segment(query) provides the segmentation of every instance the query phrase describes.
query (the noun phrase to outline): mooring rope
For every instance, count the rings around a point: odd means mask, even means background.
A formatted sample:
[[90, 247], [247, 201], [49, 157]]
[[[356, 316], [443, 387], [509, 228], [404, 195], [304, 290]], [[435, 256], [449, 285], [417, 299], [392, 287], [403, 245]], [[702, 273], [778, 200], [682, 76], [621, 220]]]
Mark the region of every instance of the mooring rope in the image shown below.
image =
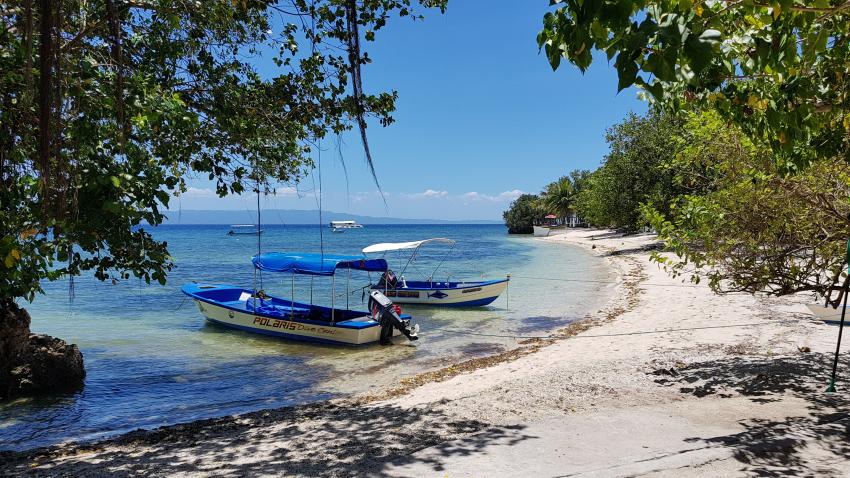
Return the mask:
[[[518, 276], [511, 273], [511, 279], [517, 278], [521, 279], [550, 281], [563, 282], [597, 283], [600, 284], [619, 284], [623, 282], [619, 281], [612, 281], [588, 279], [566, 278], [537, 277], [533, 276]], [[665, 284], [657, 283], [641, 282], [638, 285], [642, 286], [673, 287], [694, 288], [701, 286], [698, 284]]]
[[176, 311], [182, 308], [182, 307], [188, 298], [188, 296], [184, 295], [184, 296], [180, 303], [174, 310], [175, 311]]

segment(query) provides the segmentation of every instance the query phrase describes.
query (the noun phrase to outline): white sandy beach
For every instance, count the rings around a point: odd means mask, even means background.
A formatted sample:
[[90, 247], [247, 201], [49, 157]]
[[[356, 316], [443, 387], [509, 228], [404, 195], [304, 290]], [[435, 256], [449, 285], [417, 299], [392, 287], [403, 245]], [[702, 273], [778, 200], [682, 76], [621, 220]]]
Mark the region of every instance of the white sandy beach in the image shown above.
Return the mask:
[[675, 280], [648, 259], [653, 236], [622, 237], [604, 231], [578, 230], [541, 240], [577, 244], [605, 257], [620, 275], [617, 297], [594, 317], [551, 340], [531, 340], [501, 357], [480, 359], [413, 378], [378, 396], [360, 397], [295, 408], [253, 413], [136, 433], [92, 445], [57, 447], [22, 453], [0, 455], [0, 475], [311, 476], [409, 476], [413, 477], [558, 476], [850, 476], [850, 366], [845, 339], [837, 394], [824, 394], [839, 327], [813, 319], [804, 306], [812, 297], [767, 298], [738, 294], [718, 296], [706, 287]]

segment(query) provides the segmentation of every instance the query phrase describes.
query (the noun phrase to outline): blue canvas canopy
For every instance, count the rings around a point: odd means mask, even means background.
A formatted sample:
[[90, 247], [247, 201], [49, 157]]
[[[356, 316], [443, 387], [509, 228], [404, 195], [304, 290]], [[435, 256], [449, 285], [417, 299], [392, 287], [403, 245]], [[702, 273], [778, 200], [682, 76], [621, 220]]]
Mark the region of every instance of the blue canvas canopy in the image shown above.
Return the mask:
[[365, 271], [384, 271], [388, 269], [388, 265], [385, 259], [367, 259], [361, 256], [331, 254], [271, 252], [253, 256], [252, 262], [256, 268], [264, 271], [326, 276], [332, 276], [337, 268], [346, 268]]

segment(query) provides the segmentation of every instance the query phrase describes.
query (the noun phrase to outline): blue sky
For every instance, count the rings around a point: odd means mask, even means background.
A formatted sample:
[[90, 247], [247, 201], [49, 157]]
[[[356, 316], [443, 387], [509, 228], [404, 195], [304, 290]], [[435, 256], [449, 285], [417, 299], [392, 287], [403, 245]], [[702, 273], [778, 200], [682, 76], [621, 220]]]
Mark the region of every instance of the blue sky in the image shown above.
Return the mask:
[[[386, 129], [373, 122], [367, 130], [379, 179], [387, 198], [385, 207], [370, 176], [357, 134], [344, 135], [342, 153], [348, 169], [348, 184], [332, 139], [322, 144], [323, 208], [327, 210], [381, 216], [446, 219], [499, 219], [512, 198], [521, 192], [538, 192], [544, 185], [575, 168], [595, 169], [607, 150], [603, 131], [623, 118], [628, 111], [644, 112], [647, 105], [636, 98], [634, 88], [616, 94], [616, 72], [601, 54], [584, 75], [566, 62], [554, 73], [538, 52], [535, 39], [549, 1], [492, 0], [487, 2], [453, 0], [443, 16], [436, 11], [425, 12], [425, 22], [396, 17], [376, 35], [376, 41], [362, 43], [374, 62], [363, 71], [364, 89], [369, 92], [396, 89], [399, 93], [394, 123]], [[207, 181], [191, 181], [189, 192], [171, 204], [186, 209], [256, 209], [256, 197], [215, 198]], [[298, 185], [280, 185], [278, 195], [264, 199], [263, 208], [316, 209], [312, 177], [307, 178]], [[270, 61], [260, 68], [273, 68]]]

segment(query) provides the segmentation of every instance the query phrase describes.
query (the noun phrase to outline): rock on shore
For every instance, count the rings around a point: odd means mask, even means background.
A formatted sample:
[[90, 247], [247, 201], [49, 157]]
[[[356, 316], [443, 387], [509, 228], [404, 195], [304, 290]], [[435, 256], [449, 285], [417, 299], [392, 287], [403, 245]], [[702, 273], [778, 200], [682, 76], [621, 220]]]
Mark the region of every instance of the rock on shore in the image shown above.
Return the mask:
[[75, 344], [67, 344], [63, 340], [46, 335], [32, 334], [29, 337], [29, 345], [20, 358], [17, 366], [13, 367], [10, 374], [10, 384], [9, 397], [34, 395], [50, 392], [73, 390], [82, 387], [85, 374], [82, 353]]
[[31, 320], [28, 312], [11, 301], [0, 302], [0, 400], [46, 393], [66, 391], [82, 388], [85, 373], [82, 354], [77, 346], [47, 335], [31, 334], [29, 326]]

